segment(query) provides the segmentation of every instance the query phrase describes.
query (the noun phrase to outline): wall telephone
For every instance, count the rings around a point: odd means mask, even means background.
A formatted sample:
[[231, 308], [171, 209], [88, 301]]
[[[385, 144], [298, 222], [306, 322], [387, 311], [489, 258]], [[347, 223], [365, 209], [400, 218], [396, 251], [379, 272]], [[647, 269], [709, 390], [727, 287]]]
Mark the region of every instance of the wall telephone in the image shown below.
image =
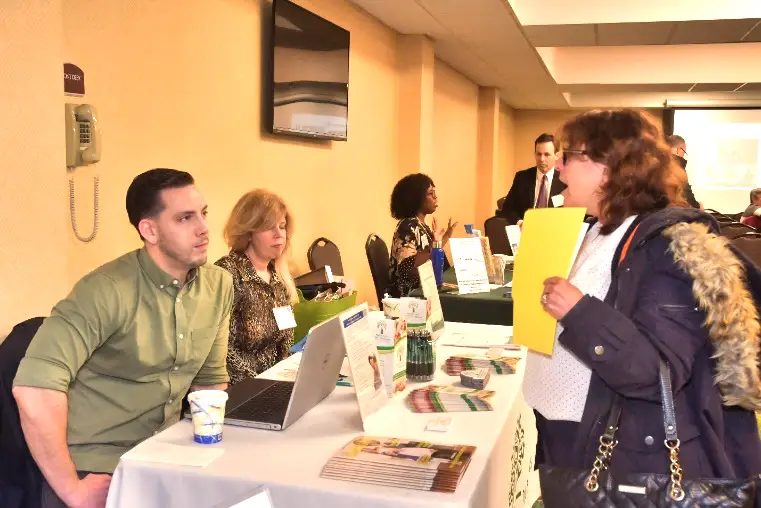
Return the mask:
[[[77, 167], [97, 163], [100, 159], [101, 142], [96, 110], [91, 104], [74, 104], [66, 103], [65, 108], [66, 150], [66, 163], [67, 169], [70, 173]], [[69, 180], [70, 212], [72, 227], [75, 235], [80, 241], [89, 242], [95, 238], [98, 228], [98, 207], [99, 179], [96, 175], [94, 179], [94, 210], [93, 231], [89, 236], [83, 237], [79, 234], [76, 224], [75, 202], [74, 181], [72, 176]]]

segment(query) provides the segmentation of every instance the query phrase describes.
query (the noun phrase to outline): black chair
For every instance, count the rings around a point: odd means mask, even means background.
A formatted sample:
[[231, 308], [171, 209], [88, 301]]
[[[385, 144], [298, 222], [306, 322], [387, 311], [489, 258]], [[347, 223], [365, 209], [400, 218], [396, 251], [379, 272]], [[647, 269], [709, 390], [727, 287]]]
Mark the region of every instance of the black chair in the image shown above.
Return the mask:
[[758, 232], [753, 228], [743, 223], [735, 222], [730, 223], [720, 223], [720, 230], [722, 235], [731, 240], [737, 237], [747, 233], [753, 233]]
[[509, 225], [509, 222], [504, 218], [497, 215], [486, 220], [484, 224], [484, 231], [489, 240], [490, 247], [493, 254], [513, 255], [507, 235], [505, 227]]
[[12, 384], [20, 362], [44, 318], [36, 317], [16, 325], [10, 333], [0, 344], [0, 458], [0, 505], [4, 508], [28, 508], [40, 506], [40, 495], [43, 477], [27, 446], [20, 422], [18, 410], [12, 391]]
[[495, 210], [495, 216], [500, 216], [504, 204], [505, 198], [506, 197], [503, 197], [497, 200], [497, 206]]
[[365, 249], [376, 292], [379, 307], [382, 307], [382, 301], [389, 284], [389, 252], [386, 244], [377, 234], [372, 234], [367, 238]]
[[731, 239], [731, 243], [758, 267], [761, 268], [761, 233], [757, 232], [748, 232]]
[[340, 251], [336, 244], [326, 238], [322, 237], [314, 241], [309, 248], [307, 253], [308, 263], [311, 270], [315, 270], [326, 266], [330, 266], [332, 275], [343, 276], [344, 272], [341, 258]]
[[704, 211], [710, 214], [715, 219], [719, 222], [720, 225], [726, 224], [730, 224], [736, 222], [740, 219], [735, 219], [728, 215], [717, 211], [713, 209], [705, 209]]
[[741, 220], [743, 212], [738, 213], [732, 214], [726, 215], [733, 220], [738, 222]]

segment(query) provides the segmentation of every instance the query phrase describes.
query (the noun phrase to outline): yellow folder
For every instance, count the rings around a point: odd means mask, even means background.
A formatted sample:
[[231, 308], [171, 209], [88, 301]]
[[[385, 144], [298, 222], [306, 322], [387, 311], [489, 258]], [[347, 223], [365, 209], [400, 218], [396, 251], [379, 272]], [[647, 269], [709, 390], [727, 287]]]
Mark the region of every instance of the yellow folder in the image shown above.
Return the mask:
[[553, 276], [568, 277], [586, 229], [584, 218], [586, 210], [582, 208], [545, 208], [528, 210], [525, 214], [519, 246], [515, 261], [512, 288], [514, 304], [513, 330], [514, 342], [537, 352], [549, 355], [553, 353], [556, 320], [544, 310], [541, 301], [545, 280]]

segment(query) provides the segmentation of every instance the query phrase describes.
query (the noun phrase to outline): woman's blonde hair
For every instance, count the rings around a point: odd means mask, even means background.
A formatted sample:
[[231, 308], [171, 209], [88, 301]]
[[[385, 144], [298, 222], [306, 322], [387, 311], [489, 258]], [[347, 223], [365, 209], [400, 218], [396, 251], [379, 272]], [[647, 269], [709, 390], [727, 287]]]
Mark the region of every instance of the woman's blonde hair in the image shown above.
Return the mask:
[[291, 239], [294, 227], [292, 216], [284, 200], [277, 195], [265, 189], [255, 189], [243, 195], [234, 206], [223, 231], [224, 238], [229, 248], [234, 251], [245, 252], [252, 240], [252, 234], [272, 229], [276, 226], [281, 217], [285, 217], [286, 225], [286, 243], [282, 253], [274, 262], [275, 271], [286, 287], [291, 303], [298, 303], [298, 296], [293, 278], [289, 272], [288, 263], [291, 245]]

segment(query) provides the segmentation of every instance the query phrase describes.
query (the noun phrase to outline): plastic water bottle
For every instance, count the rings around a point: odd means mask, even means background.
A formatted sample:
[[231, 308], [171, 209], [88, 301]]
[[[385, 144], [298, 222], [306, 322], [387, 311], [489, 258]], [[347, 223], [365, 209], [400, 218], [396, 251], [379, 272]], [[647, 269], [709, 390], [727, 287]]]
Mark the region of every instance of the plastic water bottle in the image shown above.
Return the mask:
[[434, 242], [431, 252], [431, 259], [436, 282], [438, 288], [442, 287], [443, 279], [444, 264], [445, 254], [441, 242]]

